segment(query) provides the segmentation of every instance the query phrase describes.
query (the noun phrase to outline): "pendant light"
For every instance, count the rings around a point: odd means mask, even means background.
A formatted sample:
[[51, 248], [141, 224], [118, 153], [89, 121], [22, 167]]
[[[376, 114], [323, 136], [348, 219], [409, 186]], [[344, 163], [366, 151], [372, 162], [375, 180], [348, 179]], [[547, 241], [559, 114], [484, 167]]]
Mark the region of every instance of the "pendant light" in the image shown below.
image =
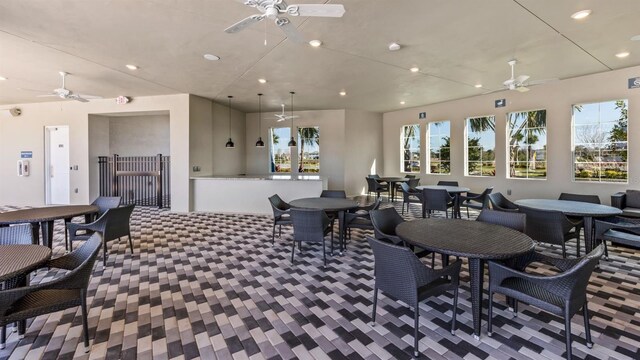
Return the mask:
[[290, 91], [291, 97], [291, 129], [292, 135], [290, 140], [288, 144], [289, 147], [296, 147], [297, 145], [293, 135], [294, 130], [293, 119], [293, 95], [296, 93], [292, 91], [291, 93]]
[[[258, 94], [259, 98], [259, 135], [261, 132], [261, 98], [263, 94], [261, 93]], [[265, 145], [260, 135], [259, 138], [255, 145], [257, 147], [264, 147]]]
[[231, 133], [231, 98], [232, 100], [233, 96], [228, 96], [228, 111], [229, 131], [229, 139], [225, 146], [227, 148], [234, 148], [235, 146], [233, 140], [232, 142]]

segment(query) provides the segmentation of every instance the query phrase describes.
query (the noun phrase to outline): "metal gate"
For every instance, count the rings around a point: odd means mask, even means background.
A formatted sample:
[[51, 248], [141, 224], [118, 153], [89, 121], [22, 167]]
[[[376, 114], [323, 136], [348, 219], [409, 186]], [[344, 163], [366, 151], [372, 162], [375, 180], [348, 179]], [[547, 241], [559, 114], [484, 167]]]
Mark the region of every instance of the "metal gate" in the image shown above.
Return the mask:
[[99, 190], [100, 196], [122, 196], [122, 204], [135, 204], [139, 206], [155, 206], [159, 208], [170, 207], [170, 157], [159, 154], [155, 156], [132, 156], [122, 157], [116, 154], [112, 156], [99, 156]]

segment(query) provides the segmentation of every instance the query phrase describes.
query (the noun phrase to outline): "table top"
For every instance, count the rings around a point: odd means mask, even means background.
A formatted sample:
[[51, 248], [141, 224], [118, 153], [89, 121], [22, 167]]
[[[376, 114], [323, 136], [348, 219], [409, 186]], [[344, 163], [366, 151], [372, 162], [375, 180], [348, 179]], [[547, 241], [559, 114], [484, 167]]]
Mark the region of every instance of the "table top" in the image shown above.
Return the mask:
[[596, 217], [603, 216], [610, 216], [622, 214], [622, 210], [617, 208], [605, 205], [582, 202], [564, 200], [544, 199], [522, 199], [514, 201], [518, 206], [541, 210], [551, 210], [560, 211], [569, 216], [592, 216]]
[[24, 274], [36, 269], [50, 259], [52, 250], [45, 246], [37, 245], [0, 245], [0, 282], [14, 277], [21, 274]]
[[400, 182], [409, 181], [410, 179], [411, 178], [401, 177], [380, 177], [376, 179], [377, 181], [394, 182]]
[[427, 185], [423, 186], [419, 186], [415, 188], [419, 190], [428, 189], [443, 189], [450, 193], [456, 194], [470, 191], [470, 189], [465, 187], [456, 186], [440, 185]]
[[5, 212], [0, 214], [0, 224], [4, 225], [9, 224], [25, 223], [49, 221], [58, 219], [71, 218], [77, 216], [90, 214], [98, 212], [99, 208], [94, 205], [65, 205], [63, 206], [55, 206], [32, 208]]
[[293, 200], [289, 202], [290, 206], [298, 208], [319, 209], [327, 211], [338, 211], [351, 209], [359, 206], [358, 202], [350, 199], [338, 198], [315, 197], [313, 198], [305, 198]]
[[528, 236], [515, 230], [502, 226], [475, 221], [456, 219], [421, 219], [402, 223], [396, 227], [396, 234], [401, 238], [411, 244], [435, 252], [471, 258], [488, 260], [507, 259], [532, 251], [535, 245], [532, 239]]

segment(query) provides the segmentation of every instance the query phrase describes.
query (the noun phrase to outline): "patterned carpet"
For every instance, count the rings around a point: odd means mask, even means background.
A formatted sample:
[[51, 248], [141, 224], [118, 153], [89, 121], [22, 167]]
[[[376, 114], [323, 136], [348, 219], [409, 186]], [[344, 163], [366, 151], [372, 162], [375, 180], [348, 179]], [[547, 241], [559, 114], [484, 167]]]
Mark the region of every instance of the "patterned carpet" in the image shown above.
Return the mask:
[[[15, 332], [8, 337], [7, 348], [0, 351], [0, 359], [379, 359], [411, 359], [413, 316], [409, 307], [380, 295], [376, 327], [370, 327], [373, 274], [373, 255], [364, 238], [368, 231], [354, 230], [345, 255], [328, 257], [328, 268], [322, 268], [322, 255], [319, 245], [305, 245], [302, 253], [296, 252], [294, 265], [290, 261], [290, 229], [284, 227], [282, 237], [271, 247], [271, 217], [205, 213], [175, 214], [151, 208], [136, 208], [133, 218], [134, 255], [129, 252], [125, 239], [109, 243], [110, 253], [106, 267], [97, 261], [89, 287], [89, 328], [93, 346], [90, 354], [83, 353], [80, 309], [72, 309], [36, 318], [29, 322], [26, 336], [20, 340]], [[473, 338], [466, 262], [463, 266], [456, 336], [448, 332], [452, 295], [443, 295], [420, 304], [420, 345], [421, 359], [561, 359], [565, 352], [563, 323], [561, 319], [525, 305], [521, 306], [517, 319], [505, 308], [503, 297], [497, 296], [493, 337], [486, 336], [486, 303], [481, 341]], [[603, 261], [592, 277], [588, 288], [594, 349], [585, 346], [582, 316], [576, 315], [572, 322], [574, 357], [580, 359], [640, 359], [640, 250], [610, 246], [610, 261]], [[54, 257], [64, 254], [62, 223], [56, 225]], [[39, 270], [32, 282], [46, 281], [60, 274]], [[559, 249], [540, 246], [539, 251], [559, 254]], [[548, 269], [538, 266], [532, 272], [547, 273]], [[407, 218], [418, 216], [418, 205]], [[568, 254], [575, 254], [575, 248], [569, 247]]]

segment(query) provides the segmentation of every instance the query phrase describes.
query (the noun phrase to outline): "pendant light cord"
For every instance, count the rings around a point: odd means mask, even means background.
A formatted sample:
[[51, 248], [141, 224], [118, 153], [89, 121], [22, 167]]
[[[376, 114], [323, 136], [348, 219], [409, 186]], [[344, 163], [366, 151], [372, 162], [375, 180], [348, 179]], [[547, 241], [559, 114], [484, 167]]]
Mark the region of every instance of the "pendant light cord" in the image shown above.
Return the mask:
[[231, 103], [231, 99], [234, 97], [232, 96], [228, 96], [228, 113], [229, 131], [229, 137], [231, 140], [231, 109], [230, 105]]

